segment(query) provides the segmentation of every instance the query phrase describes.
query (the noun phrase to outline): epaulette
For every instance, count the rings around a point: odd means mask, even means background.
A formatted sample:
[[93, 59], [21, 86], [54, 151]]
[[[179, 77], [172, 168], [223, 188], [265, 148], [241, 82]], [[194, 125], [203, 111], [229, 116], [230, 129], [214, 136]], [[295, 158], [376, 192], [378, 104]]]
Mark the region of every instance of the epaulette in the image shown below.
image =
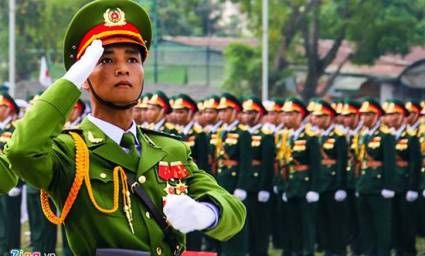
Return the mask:
[[241, 130], [246, 131], [250, 130], [248, 129], [250, 128], [246, 125], [240, 124], [238, 126]]
[[166, 126], [164, 127], [170, 130], [175, 128], [175, 125], [169, 122], [166, 122], [164, 126]]
[[261, 132], [264, 134], [269, 135], [274, 133], [274, 129], [272, 129], [272, 127], [268, 125], [264, 125], [263, 127], [262, 125]]
[[313, 137], [320, 135], [320, 132], [319, 131], [315, 131], [312, 129], [311, 128], [311, 127], [306, 126], [304, 130], [305, 130], [305, 132], [308, 136]]
[[193, 129], [193, 131], [197, 132], [195, 133], [199, 133], [203, 132], [203, 128], [198, 124], [194, 124]]
[[386, 134], [390, 134], [391, 132], [390, 128], [389, 127], [385, 125], [380, 125], [382, 126], [378, 129], [383, 133]]
[[337, 136], [346, 136], [346, 132], [342, 129], [340, 128], [342, 127], [335, 127], [334, 131]]
[[144, 128], [140, 128], [143, 133], [156, 135], [161, 136], [163, 136], [178, 140], [182, 140], [183, 139], [179, 136], [167, 133], [165, 133], [158, 131], [151, 130]]

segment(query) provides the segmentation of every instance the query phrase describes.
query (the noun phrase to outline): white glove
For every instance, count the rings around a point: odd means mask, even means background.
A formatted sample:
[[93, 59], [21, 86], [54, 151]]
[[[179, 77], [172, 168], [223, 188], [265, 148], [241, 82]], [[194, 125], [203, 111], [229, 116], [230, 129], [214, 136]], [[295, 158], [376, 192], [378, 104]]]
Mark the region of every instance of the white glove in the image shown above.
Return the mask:
[[277, 186], [273, 186], [273, 190], [274, 194], [278, 194], [279, 192], [278, 187]]
[[334, 197], [337, 202], [341, 202], [345, 200], [347, 196], [347, 195], [346, 191], [342, 190], [337, 190], [335, 193]]
[[203, 230], [211, 226], [216, 220], [216, 214], [214, 210], [202, 203], [198, 202], [186, 195], [168, 195], [165, 199], [165, 205], [163, 210], [168, 222], [176, 229], [183, 233], [187, 233], [196, 230]]
[[79, 60], [73, 64], [67, 72], [63, 77], [65, 79], [73, 83], [80, 89], [82, 85], [87, 79], [96, 66], [99, 60], [103, 53], [104, 49], [102, 45], [102, 40], [94, 40], [91, 45], [87, 48], [85, 52]]
[[283, 202], [287, 202], [288, 201], [286, 193], [282, 193], [282, 200]]
[[239, 189], [235, 189], [235, 190], [233, 194], [234, 195], [240, 199], [242, 201], [244, 201], [245, 200], [247, 196], [247, 192], [245, 190]]
[[394, 197], [395, 196], [395, 192], [391, 190], [385, 189], [384, 188], [381, 192], [381, 194], [385, 199], [389, 199]]
[[418, 192], [414, 191], [408, 191], [406, 194], [406, 200], [409, 202], [414, 202], [418, 197]]
[[270, 193], [267, 191], [259, 191], [258, 196], [258, 201], [264, 203], [268, 201], [270, 197]]
[[8, 193], [8, 196], [12, 197], [16, 197], [20, 195], [21, 193], [21, 189], [17, 187], [12, 188]]
[[307, 191], [306, 198], [307, 202], [310, 203], [316, 202], [319, 201], [319, 195], [318, 193], [313, 191], [309, 191], [308, 193]]

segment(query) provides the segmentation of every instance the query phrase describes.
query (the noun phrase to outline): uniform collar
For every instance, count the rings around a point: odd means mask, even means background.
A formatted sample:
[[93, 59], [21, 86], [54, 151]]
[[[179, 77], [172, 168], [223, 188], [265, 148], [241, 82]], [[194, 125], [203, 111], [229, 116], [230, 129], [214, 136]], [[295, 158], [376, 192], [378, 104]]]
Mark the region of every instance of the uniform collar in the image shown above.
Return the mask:
[[194, 126], [195, 122], [193, 121], [192, 121], [188, 123], [183, 129], [182, 133], [185, 135], [187, 135], [190, 131], [190, 129]]
[[139, 145], [140, 143], [138, 139], [137, 132], [137, 127], [134, 121], [132, 121], [132, 125], [131, 126], [128, 130], [124, 130], [119, 127], [115, 125], [95, 117], [93, 115], [89, 114], [87, 117], [89, 121], [90, 121], [96, 126], [106, 135], [113, 140], [116, 144], [120, 145], [121, 140], [124, 133], [131, 132], [134, 136], [136, 140], [136, 145]]
[[229, 126], [228, 124], [225, 128], [226, 131], [230, 131], [234, 128], [240, 123], [238, 122], [240, 121], [237, 120], [233, 121]]
[[421, 122], [418, 120], [412, 125], [408, 124], [407, 127], [407, 129], [412, 130], [417, 130]]
[[5, 129], [7, 125], [11, 122], [12, 118], [11, 116], [8, 116], [4, 121], [0, 122], [0, 130], [1, 130]]
[[406, 125], [402, 125], [399, 129], [395, 131], [394, 135], [396, 139], [399, 139], [401, 136], [406, 127]]
[[381, 124], [380, 121], [377, 121], [374, 127], [370, 129], [368, 128], [365, 129], [364, 134], [367, 135], [371, 135], [379, 128]]
[[214, 124], [210, 130], [210, 132], [215, 133], [223, 123], [220, 119], [219, 121], [218, 121]]
[[254, 126], [249, 128], [249, 132], [252, 134], [257, 132], [262, 125], [260, 122], [259, 124], [258, 124]]
[[335, 127], [334, 123], [333, 125], [332, 123], [327, 129], [322, 131], [322, 136], [329, 136], [331, 132], [332, 132]]
[[154, 125], [153, 130], [155, 131], [159, 131], [161, 127], [162, 127], [165, 122], [165, 118], [162, 119]]
[[305, 128], [305, 124], [301, 124], [299, 128], [292, 133], [291, 135], [294, 139], [295, 140], [299, 137], [301, 133], [304, 129]]

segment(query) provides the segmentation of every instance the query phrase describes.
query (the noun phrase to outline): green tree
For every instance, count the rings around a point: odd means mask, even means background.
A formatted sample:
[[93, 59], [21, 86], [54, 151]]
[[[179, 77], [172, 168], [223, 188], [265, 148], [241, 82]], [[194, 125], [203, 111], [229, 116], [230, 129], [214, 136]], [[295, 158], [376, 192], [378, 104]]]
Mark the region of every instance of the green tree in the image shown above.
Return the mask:
[[[303, 64], [307, 70], [306, 80], [302, 89], [301, 96], [306, 99], [316, 96], [316, 87], [320, 78], [325, 74], [325, 70], [333, 61], [344, 40], [351, 42], [355, 45], [355, 52], [346, 59], [357, 63], [370, 64], [383, 55], [389, 53], [406, 54], [411, 46], [422, 42], [424, 38], [424, 0], [270, 0], [270, 72], [270, 80], [271, 96], [283, 90], [285, 77], [290, 74], [294, 65]], [[261, 0], [232, 0], [241, 4], [243, 12], [247, 13], [250, 20], [251, 28], [260, 38], [261, 28]], [[320, 39], [333, 39], [333, 43], [328, 52], [321, 54], [319, 50], [319, 43]], [[229, 58], [235, 53], [230, 50], [226, 52]], [[248, 62], [259, 62], [253, 59], [242, 65], [252, 65]], [[233, 64], [229, 62], [228, 68], [232, 69]], [[260, 67], [256, 72], [261, 72]]]

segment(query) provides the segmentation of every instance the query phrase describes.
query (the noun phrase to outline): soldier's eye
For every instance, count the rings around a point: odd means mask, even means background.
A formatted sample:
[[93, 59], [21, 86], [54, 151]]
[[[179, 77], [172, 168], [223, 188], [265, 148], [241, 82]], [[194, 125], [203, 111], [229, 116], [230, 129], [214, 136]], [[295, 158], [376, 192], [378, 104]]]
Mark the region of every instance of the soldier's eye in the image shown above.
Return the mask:
[[112, 59], [110, 58], [103, 58], [98, 62], [102, 64], [107, 64], [112, 63]]
[[130, 63], [139, 63], [140, 62], [137, 58], [133, 57], [130, 57], [128, 61]]

